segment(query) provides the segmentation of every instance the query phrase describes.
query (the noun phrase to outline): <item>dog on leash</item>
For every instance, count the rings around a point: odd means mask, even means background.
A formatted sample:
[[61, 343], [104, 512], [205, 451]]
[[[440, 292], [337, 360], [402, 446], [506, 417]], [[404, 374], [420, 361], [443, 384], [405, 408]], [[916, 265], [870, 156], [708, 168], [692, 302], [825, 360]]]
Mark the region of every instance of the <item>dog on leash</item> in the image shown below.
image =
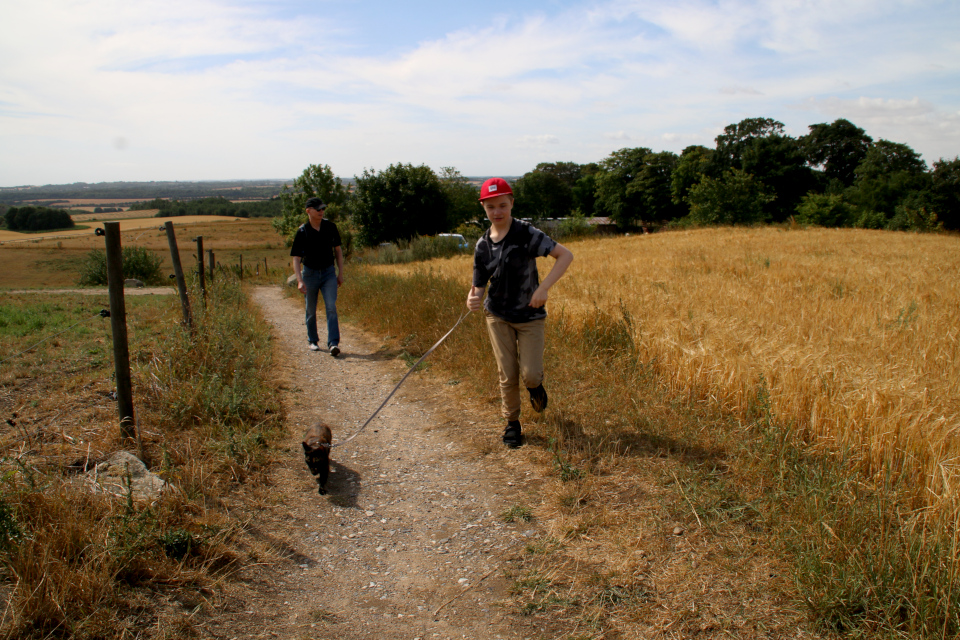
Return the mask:
[[312, 475], [317, 476], [320, 495], [326, 495], [327, 491], [325, 487], [329, 474], [329, 455], [332, 442], [332, 433], [330, 427], [322, 422], [318, 422], [307, 430], [304, 436], [302, 444], [304, 449], [305, 461]]

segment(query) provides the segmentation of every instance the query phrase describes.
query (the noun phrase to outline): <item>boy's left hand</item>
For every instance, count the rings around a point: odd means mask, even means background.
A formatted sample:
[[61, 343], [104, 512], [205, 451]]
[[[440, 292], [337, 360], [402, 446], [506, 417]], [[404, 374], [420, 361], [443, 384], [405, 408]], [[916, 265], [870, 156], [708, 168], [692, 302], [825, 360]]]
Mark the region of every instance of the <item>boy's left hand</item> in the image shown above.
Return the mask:
[[543, 307], [546, 303], [548, 299], [548, 291], [541, 288], [543, 287], [539, 287], [533, 294], [530, 302], [528, 306], [535, 308], [539, 308]]

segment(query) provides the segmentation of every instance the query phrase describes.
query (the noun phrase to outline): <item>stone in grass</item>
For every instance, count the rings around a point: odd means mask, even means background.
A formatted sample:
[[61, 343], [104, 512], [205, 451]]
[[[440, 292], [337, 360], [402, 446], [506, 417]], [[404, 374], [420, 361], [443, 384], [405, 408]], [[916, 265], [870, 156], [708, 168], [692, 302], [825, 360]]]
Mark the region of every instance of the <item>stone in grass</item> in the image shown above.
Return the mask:
[[144, 282], [138, 279], [124, 279], [124, 288], [130, 287], [141, 288], [145, 286]]
[[93, 470], [88, 472], [87, 476], [94, 480], [96, 490], [118, 496], [126, 496], [129, 492], [135, 500], [150, 501], [157, 499], [168, 484], [162, 479], [148, 470], [143, 462], [133, 455], [125, 451], [120, 451], [113, 454], [95, 466]]

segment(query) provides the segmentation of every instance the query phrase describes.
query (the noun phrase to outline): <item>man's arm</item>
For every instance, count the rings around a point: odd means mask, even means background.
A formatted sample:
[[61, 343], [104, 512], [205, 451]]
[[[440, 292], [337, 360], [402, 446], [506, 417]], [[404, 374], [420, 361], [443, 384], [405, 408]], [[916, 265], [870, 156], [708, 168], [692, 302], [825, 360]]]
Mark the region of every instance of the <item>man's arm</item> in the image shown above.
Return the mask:
[[342, 250], [341, 246], [334, 247], [335, 256], [337, 267], [337, 280], [338, 286], [342, 286], [344, 282], [344, 262]]
[[306, 287], [302, 277], [301, 256], [293, 256], [293, 268], [297, 279], [298, 285], [297, 284], [298, 289], [301, 293], [306, 294]]
[[532, 296], [529, 306], [535, 308], [541, 308], [546, 304], [548, 297], [548, 291], [563, 275], [573, 260], [573, 255], [571, 251], [562, 245], [558, 243], [548, 255], [554, 258], [556, 262], [547, 276], [541, 283]]

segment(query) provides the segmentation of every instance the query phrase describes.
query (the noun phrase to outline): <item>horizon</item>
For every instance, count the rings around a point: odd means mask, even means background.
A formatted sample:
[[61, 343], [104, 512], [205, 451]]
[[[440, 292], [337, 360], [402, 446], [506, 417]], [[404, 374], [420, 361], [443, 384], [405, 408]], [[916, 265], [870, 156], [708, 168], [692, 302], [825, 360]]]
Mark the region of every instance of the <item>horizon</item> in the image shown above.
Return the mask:
[[[846, 118], [872, 137], [909, 145], [928, 163], [960, 156], [960, 3], [943, 0], [804, 0], [691, 0], [667, 5], [651, 0], [534, 0], [520, 5], [502, 0], [460, 5], [421, 1], [402, 6], [377, 0], [314, 4], [296, 0], [205, 0], [123, 3], [118, 0], [80, 0], [67, 6], [40, 0], [33, 3], [7, 3], [0, 10], [4, 23], [18, 25], [0, 43], [0, 183], [13, 186], [116, 182], [179, 182], [265, 179], [250, 176], [299, 175], [309, 164], [327, 164], [341, 178], [399, 163], [456, 168], [464, 175], [523, 175], [541, 162], [599, 162], [618, 149], [641, 147], [677, 153], [696, 143], [712, 148], [723, 127], [753, 116], [782, 121], [787, 135], [804, 136], [810, 125]], [[235, 178], [195, 178], [219, 174]]]

